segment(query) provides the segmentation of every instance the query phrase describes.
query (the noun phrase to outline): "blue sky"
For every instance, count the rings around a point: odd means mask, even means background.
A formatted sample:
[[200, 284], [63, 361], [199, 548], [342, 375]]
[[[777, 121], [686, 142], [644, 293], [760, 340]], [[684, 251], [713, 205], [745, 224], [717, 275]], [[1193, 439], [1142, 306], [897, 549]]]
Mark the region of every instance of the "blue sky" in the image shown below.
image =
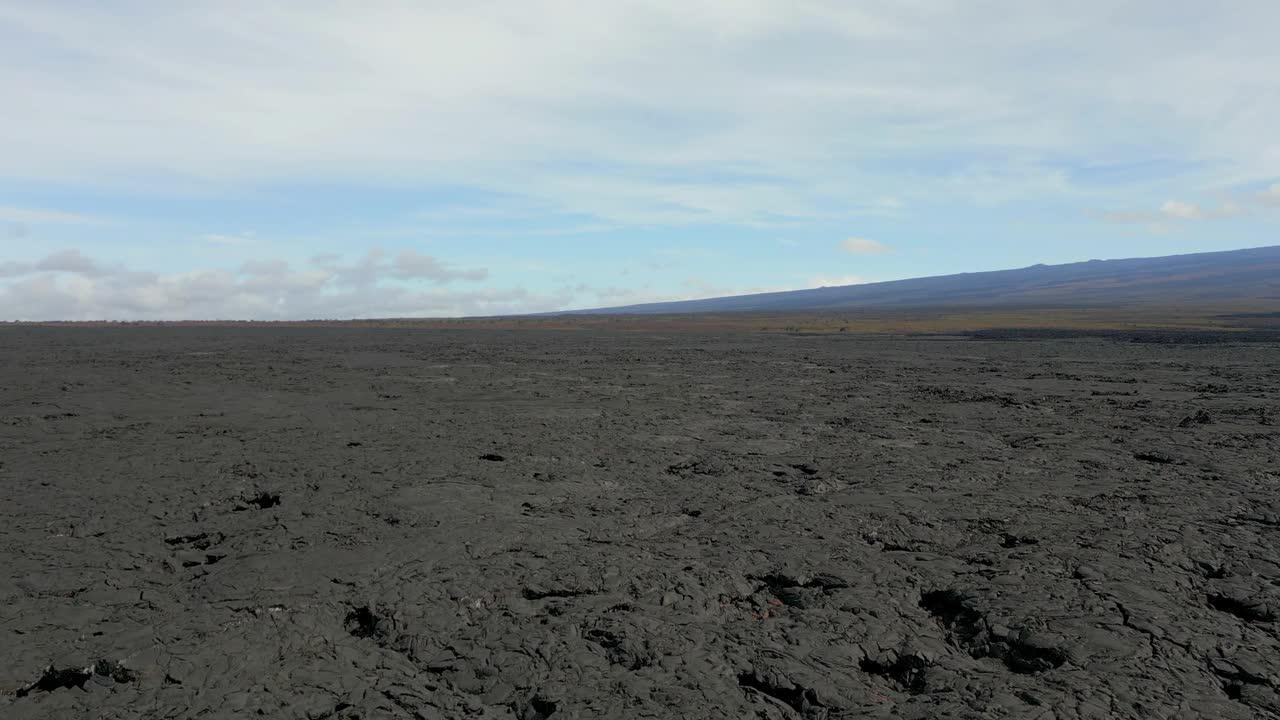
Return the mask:
[[957, 0], [671, 0], [431, 2], [0, 2], [0, 97], [6, 98], [0, 145], [0, 319], [306, 318], [515, 313], [850, 283], [1025, 265], [1271, 245], [1280, 212], [1280, 43], [1280, 3], [1242, 0], [1226, 11], [1207, 3], [1083, 0], [1066, 4]]

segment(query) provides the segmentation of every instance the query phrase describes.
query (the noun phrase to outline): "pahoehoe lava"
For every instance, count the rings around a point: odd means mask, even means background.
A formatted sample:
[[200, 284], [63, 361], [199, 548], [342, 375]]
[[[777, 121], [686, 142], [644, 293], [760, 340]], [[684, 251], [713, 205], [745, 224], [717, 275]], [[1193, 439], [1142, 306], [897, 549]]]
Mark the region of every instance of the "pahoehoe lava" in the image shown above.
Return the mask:
[[759, 333], [431, 330], [365, 327], [0, 327], [0, 545], [0, 718], [334, 718], [569, 720], [576, 718], [941, 718], [1280, 718], [1280, 477], [1278, 344], [1178, 333], [1158, 342], [1047, 333], [966, 337], [810, 336]]

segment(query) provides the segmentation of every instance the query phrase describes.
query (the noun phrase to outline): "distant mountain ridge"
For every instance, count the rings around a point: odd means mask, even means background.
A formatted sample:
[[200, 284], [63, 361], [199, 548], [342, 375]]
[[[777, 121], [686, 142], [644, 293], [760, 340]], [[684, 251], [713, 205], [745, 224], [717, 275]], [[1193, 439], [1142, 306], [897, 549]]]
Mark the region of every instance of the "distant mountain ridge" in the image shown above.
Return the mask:
[[854, 285], [671, 302], [653, 303], [560, 313], [564, 314], [661, 314], [753, 312], [791, 312], [938, 307], [1005, 309], [1048, 307], [1069, 308], [1092, 308], [1135, 305], [1237, 304], [1252, 300], [1280, 301], [1280, 245], [1249, 249], [1148, 258], [1097, 260], [1059, 265], [1037, 265], [1025, 268], [947, 275]]

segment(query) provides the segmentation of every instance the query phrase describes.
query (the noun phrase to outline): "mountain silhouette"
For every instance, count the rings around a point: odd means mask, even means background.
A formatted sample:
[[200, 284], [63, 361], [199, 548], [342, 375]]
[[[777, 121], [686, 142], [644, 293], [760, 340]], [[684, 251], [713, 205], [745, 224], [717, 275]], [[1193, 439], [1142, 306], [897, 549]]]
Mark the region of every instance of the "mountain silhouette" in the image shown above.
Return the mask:
[[1241, 307], [1254, 302], [1270, 307], [1280, 300], [1280, 245], [1251, 249], [1135, 259], [1097, 260], [1058, 265], [1038, 265], [1017, 269], [957, 274], [853, 285], [573, 311], [559, 314], [663, 314], [753, 312], [791, 312], [938, 307], [1008, 310], [1042, 308], [1109, 308], [1138, 305]]

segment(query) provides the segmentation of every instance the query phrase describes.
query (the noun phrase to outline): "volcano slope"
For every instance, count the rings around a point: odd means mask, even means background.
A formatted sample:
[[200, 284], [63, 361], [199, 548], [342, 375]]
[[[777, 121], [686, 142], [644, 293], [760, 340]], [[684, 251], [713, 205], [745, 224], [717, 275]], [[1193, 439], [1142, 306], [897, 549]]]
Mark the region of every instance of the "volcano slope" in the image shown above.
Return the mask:
[[0, 346], [0, 552], [0, 716], [7, 718], [873, 718], [1280, 718], [1280, 527], [1277, 345], [1139, 344], [1097, 339], [1019, 341], [726, 334], [429, 332], [370, 328], [6, 328]]

